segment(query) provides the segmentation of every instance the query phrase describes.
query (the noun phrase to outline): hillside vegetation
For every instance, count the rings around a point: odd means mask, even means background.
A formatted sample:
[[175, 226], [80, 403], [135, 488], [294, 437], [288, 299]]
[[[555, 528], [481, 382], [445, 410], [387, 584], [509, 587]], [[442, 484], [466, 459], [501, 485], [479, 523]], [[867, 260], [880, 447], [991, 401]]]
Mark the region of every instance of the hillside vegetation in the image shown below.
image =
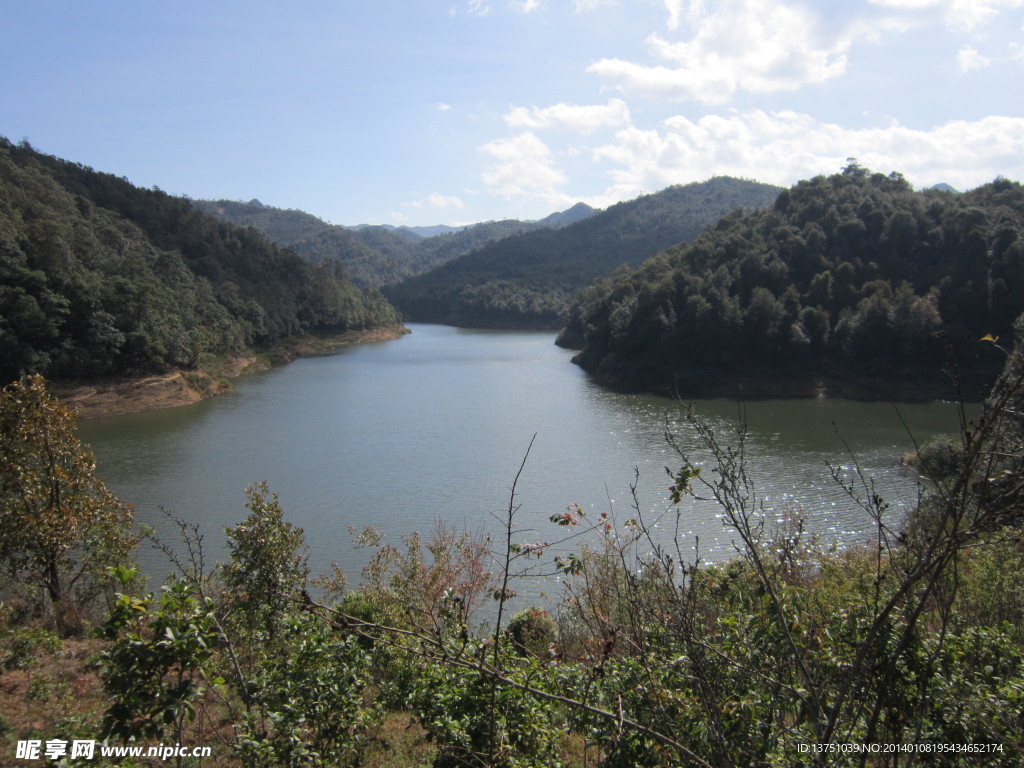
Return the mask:
[[362, 288], [381, 288], [420, 274], [496, 240], [513, 235], [540, 229], [560, 227], [591, 215], [595, 211], [581, 203], [563, 212], [553, 214], [539, 221], [499, 220], [458, 229], [443, 227], [444, 232], [430, 236], [419, 235], [417, 228], [378, 226], [363, 226], [353, 229], [330, 224], [302, 211], [273, 208], [254, 200], [247, 203], [220, 200], [216, 201], [194, 201], [196, 206], [223, 221], [253, 227], [278, 244], [290, 247], [299, 255], [314, 263], [335, 259], [342, 261], [353, 282]]
[[[581, 292], [571, 309], [560, 343], [581, 349], [575, 361], [607, 383], [685, 393], [809, 394], [820, 388], [889, 397], [901, 395], [901, 382], [939, 381], [934, 374], [948, 362], [947, 346], [956, 353], [962, 376], [991, 382], [1002, 357], [982, 336], [1008, 336], [1014, 319], [1024, 310], [1024, 186], [1002, 179], [963, 194], [934, 190], [915, 192], [901, 176], [874, 174], [853, 163], [839, 174], [803, 181], [781, 193], [770, 208], [725, 217], [695, 241], [654, 256], [635, 271], [598, 282]], [[982, 385], [973, 381], [971, 396], [980, 396]], [[880, 380], [895, 386], [876, 388]]]
[[658, 251], [691, 239], [722, 216], [738, 208], [755, 208], [773, 201], [780, 189], [755, 182], [722, 177], [705, 182], [679, 186], [612, 206], [599, 213], [559, 229], [545, 229], [499, 240], [451, 261], [427, 273], [384, 290], [385, 295], [411, 320], [474, 327], [554, 329], [564, 325], [565, 313], [575, 292], [623, 264], [635, 266]]
[[195, 209], [188, 200], [133, 186], [127, 180], [37, 152], [29, 146], [0, 139], [0, 380], [7, 381], [35, 371], [52, 378], [75, 378], [161, 372], [195, 367], [208, 357], [239, 352], [308, 333], [337, 332], [399, 323], [397, 313], [378, 293], [364, 293], [352, 285], [338, 260], [315, 266], [250, 229], [225, 224]]

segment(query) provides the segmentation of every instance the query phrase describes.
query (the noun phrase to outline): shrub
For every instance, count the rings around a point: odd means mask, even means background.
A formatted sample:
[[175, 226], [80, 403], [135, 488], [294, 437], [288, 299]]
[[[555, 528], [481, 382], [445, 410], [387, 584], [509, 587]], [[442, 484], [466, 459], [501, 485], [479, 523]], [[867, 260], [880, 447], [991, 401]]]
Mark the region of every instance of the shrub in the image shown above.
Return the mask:
[[510, 618], [506, 630], [517, 653], [523, 656], [528, 654], [538, 658], [547, 658], [550, 650], [557, 638], [558, 626], [545, 610], [536, 607], [532, 607], [521, 610]]
[[62, 647], [62, 642], [59, 636], [52, 632], [40, 627], [23, 627], [12, 629], [5, 633], [4, 642], [4, 649], [0, 654], [0, 668], [7, 669], [22, 669], [32, 665], [38, 652], [57, 653]]

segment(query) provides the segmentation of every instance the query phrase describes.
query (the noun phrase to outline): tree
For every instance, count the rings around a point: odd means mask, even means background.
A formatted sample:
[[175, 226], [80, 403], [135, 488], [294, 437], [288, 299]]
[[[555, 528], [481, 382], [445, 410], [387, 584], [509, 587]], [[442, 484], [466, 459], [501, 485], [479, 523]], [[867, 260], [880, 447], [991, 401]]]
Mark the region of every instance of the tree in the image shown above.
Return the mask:
[[[101, 654], [99, 662], [105, 690], [110, 695], [110, 704], [104, 716], [102, 735], [118, 737], [126, 741], [146, 738], [162, 739], [170, 728], [175, 741], [181, 741], [184, 727], [196, 714], [193, 702], [201, 699], [205, 691], [199, 681], [205, 677], [211, 685], [223, 685], [223, 680], [215, 677], [211, 680], [205, 674], [218, 639], [213, 601], [202, 596], [196, 585], [183, 580], [166, 585], [158, 598], [151, 593], [142, 598], [120, 594], [100, 633], [111, 645]], [[135, 576], [134, 568], [113, 569], [119, 584], [129, 588]]]
[[116, 498], [95, 474], [95, 459], [74, 435], [77, 419], [74, 411], [49, 395], [44, 379], [38, 375], [23, 378], [0, 391], [0, 565], [13, 581], [45, 592], [59, 629], [67, 633], [80, 625], [82, 609], [110, 585], [109, 567], [128, 564], [136, 540], [131, 531], [133, 508]]
[[226, 529], [230, 558], [223, 571], [225, 585], [235, 604], [237, 617], [250, 631], [264, 630], [270, 638], [275, 636], [285, 621], [294, 597], [306, 587], [308, 572], [303, 530], [284, 520], [283, 512], [276, 494], [271, 493], [265, 482], [259, 482], [246, 489], [248, 517], [236, 526]]

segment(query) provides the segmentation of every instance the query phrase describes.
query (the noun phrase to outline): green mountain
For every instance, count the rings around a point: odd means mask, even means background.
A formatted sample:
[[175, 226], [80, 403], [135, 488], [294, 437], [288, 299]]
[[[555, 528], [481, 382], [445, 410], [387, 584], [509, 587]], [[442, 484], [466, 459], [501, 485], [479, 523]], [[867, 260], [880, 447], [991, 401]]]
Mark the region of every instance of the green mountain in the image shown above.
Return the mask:
[[563, 227], [594, 215], [597, 211], [587, 204], [580, 202], [565, 211], [553, 213], [535, 223], [550, 227]]
[[558, 229], [543, 229], [495, 241], [431, 271], [384, 290], [386, 296], [411, 320], [474, 327], [561, 328], [573, 294], [600, 276], [611, 274], [620, 264], [635, 266], [659, 251], [697, 236], [705, 227], [736, 208], [752, 208], [770, 203], [779, 192], [779, 188], [751, 181], [722, 177], [703, 182], [674, 187], [619, 204]]
[[491, 242], [514, 234], [565, 225], [594, 213], [593, 209], [581, 203], [564, 212], [553, 214], [538, 222], [525, 222], [514, 220], [493, 221], [465, 227], [402, 227], [361, 225], [354, 228], [331, 225], [303, 211], [272, 208], [254, 200], [247, 203], [218, 200], [193, 202], [197, 207], [223, 221], [243, 226], [251, 226], [278, 244], [290, 247], [299, 255], [314, 263], [334, 258], [343, 262], [353, 283], [364, 288], [378, 288], [394, 284], [422, 273]]
[[1003, 354], [992, 343], [978, 341], [987, 334], [1009, 338], [1013, 321], [1024, 309], [1024, 186], [1002, 179], [968, 192], [914, 191], [900, 175], [873, 174], [853, 163], [840, 174], [803, 181], [779, 195], [772, 208], [727, 216], [696, 240], [655, 256], [635, 272], [599, 282], [581, 293], [571, 309], [562, 341], [582, 348], [575, 361], [603, 381], [625, 386], [690, 394], [806, 394], [819, 390], [901, 398], [911, 393], [914, 381], [943, 379], [934, 374], [948, 362], [947, 346], [958, 358], [960, 381], [977, 389], [1002, 366]]
[[190, 369], [209, 357], [272, 344], [287, 337], [396, 324], [400, 318], [378, 293], [364, 293], [352, 285], [337, 259], [317, 267], [252, 230], [223, 223], [197, 210], [188, 200], [133, 186], [127, 180], [37, 152], [26, 143], [16, 145], [0, 137], [0, 381], [9, 381], [25, 373], [38, 372], [55, 379], [160, 372], [178, 368]]
[[221, 221], [243, 227], [251, 227], [275, 243], [289, 248], [308, 261], [318, 264], [334, 259], [343, 263], [347, 275], [356, 286], [365, 289], [372, 289], [401, 280], [433, 264], [420, 265], [413, 248], [422, 238], [417, 235], [390, 228], [375, 227], [359, 230], [333, 225], [303, 211], [266, 206], [256, 199], [246, 202], [219, 200], [213, 201], [195, 200], [193, 206]]

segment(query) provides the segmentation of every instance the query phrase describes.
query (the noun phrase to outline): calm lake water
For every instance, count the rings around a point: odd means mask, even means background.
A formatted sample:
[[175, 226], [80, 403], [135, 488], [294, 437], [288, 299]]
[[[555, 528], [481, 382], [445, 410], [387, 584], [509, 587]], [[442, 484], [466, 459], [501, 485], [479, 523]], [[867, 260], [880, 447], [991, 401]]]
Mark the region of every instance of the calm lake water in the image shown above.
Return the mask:
[[[575, 502], [595, 516], [607, 511], [620, 522], [632, 516], [630, 486], [638, 469], [640, 508], [650, 519], [669, 508], [666, 468], [680, 465], [664, 438], [666, 423], [686, 445], [697, 445], [683, 419], [683, 406], [669, 399], [613, 393], [596, 385], [569, 360], [571, 354], [555, 346], [552, 333], [476, 331], [414, 324], [413, 333], [398, 340], [352, 347], [237, 380], [235, 392], [184, 408], [83, 422], [79, 434], [95, 450], [101, 475], [116, 494], [135, 505], [137, 518], [171, 539], [174, 532], [160, 508], [200, 526], [210, 558], [223, 556], [224, 528], [245, 518], [244, 488], [262, 479], [278, 494], [289, 520], [304, 528], [313, 572], [323, 572], [334, 560], [356, 579], [367, 555], [352, 548], [348, 527], [372, 524], [394, 542], [415, 529], [427, 534], [439, 521], [476, 532], [495, 531], [508, 506], [511, 486], [532, 438], [537, 435], [517, 488], [519, 542], [553, 540], [560, 531], [548, 518]], [[799, 510], [825, 539], [847, 543], [868, 539], [871, 520], [832, 480], [825, 461], [852, 469], [843, 439], [897, 513], [917, 500], [918, 480], [897, 462], [914, 445], [892, 404], [811, 399], [748, 402], [750, 467], [772, 517]], [[701, 557], [708, 561], [733, 555], [732, 540], [711, 503], [692, 503], [683, 507], [681, 530], [686, 548], [699, 536]], [[956, 410], [950, 403], [900, 405], [900, 413], [918, 440], [956, 429]], [[724, 400], [697, 401], [700, 415], [723, 431], [735, 424], [738, 404]], [[145, 549], [140, 559], [154, 577], [168, 571], [163, 555]]]

